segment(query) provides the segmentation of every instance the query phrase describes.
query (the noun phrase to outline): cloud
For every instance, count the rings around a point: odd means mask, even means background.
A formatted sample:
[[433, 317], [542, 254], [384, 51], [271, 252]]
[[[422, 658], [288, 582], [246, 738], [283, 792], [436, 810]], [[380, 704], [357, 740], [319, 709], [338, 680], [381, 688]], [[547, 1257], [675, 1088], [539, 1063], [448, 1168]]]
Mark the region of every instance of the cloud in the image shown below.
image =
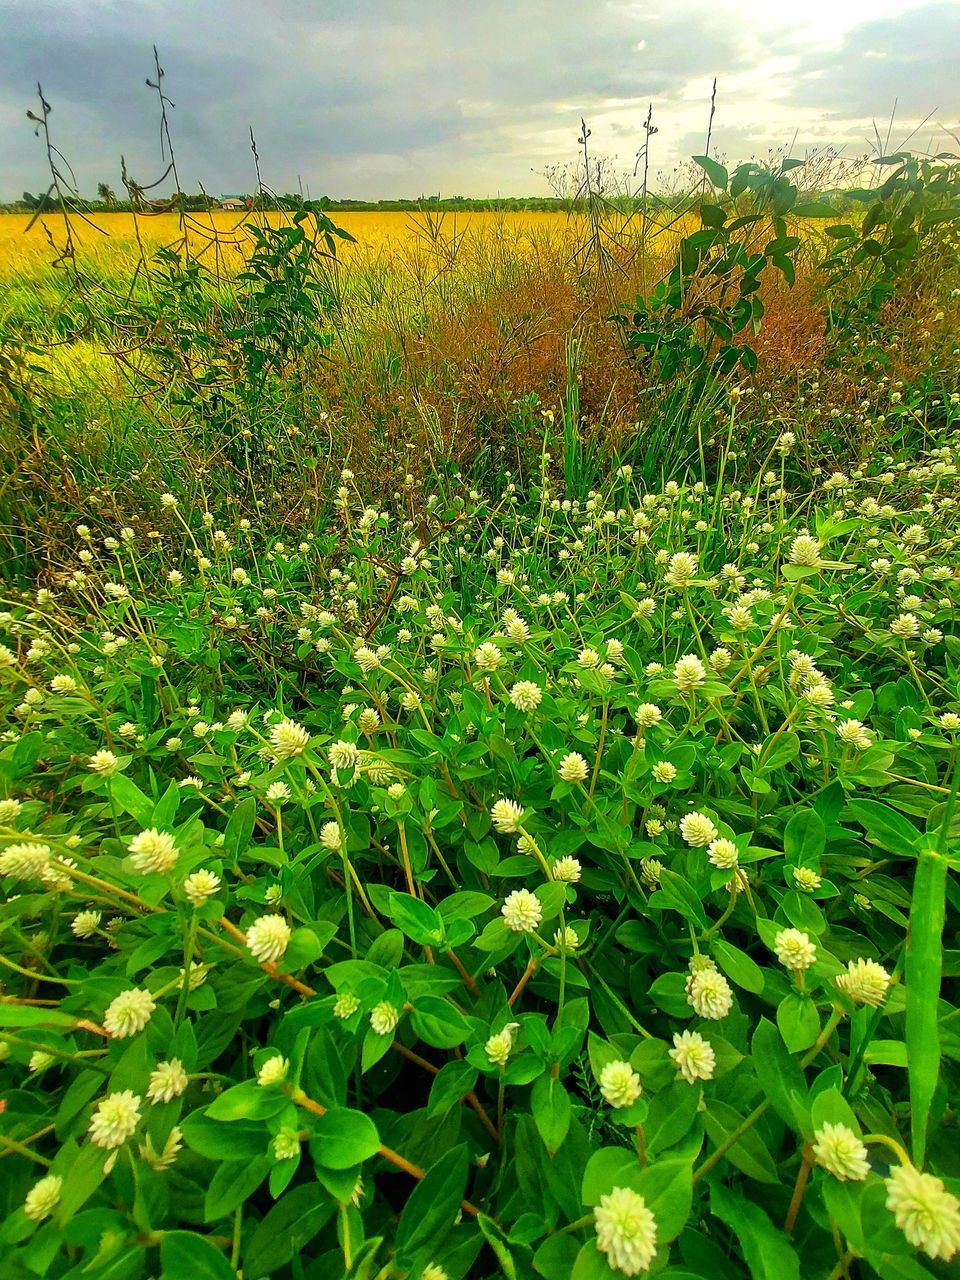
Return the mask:
[[[716, 137], [738, 158], [790, 137], [796, 123], [818, 136], [861, 136], [871, 114], [886, 112], [899, 91], [909, 112], [943, 105], [950, 71], [929, 72], [949, 49], [959, 55], [960, 12], [947, 5], [916, 6], [907, 21], [881, 15], [848, 27], [826, 48], [820, 26], [804, 26], [802, 16], [776, 23], [765, 0], [726, 0], [664, 4], [606, 0], [587, 9], [576, 0], [488, 0], [472, 5], [423, 5], [421, 0], [357, 0], [335, 13], [332, 6], [268, 0], [0, 0], [0, 156], [0, 191], [11, 194], [44, 186], [43, 155], [24, 118], [39, 79], [54, 109], [52, 127], [87, 193], [106, 178], [116, 185], [121, 151], [140, 182], [161, 172], [156, 95], [143, 82], [152, 71], [152, 44], [161, 50], [182, 187], [245, 191], [254, 184], [247, 128], [256, 132], [266, 182], [280, 190], [295, 189], [299, 174], [315, 193], [376, 197], [432, 191], [515, 194], [547, 189], [533, 171], [575, 157], [580, 115], [588, 118], [596, 150], [614, 152], [629, 169], [643, 138], [643, 121], [651, 101], [660, 126], [655, 162], [668, 166], [702, 143], [713, 75], [722, 78]], [[866, 12], [889, 9], [895, 0], [876, 0]]]

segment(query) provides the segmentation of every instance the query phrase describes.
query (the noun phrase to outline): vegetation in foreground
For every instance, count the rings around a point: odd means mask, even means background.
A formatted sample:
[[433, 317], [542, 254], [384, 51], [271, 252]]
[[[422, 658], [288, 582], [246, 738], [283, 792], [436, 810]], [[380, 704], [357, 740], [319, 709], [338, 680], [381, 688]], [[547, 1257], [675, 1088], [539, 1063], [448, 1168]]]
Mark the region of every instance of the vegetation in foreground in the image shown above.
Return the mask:
[[887, 456], [805, 493], [792, 478], [794, 440], [785, 433], [759, 474], [716, 485], [682, 482], [644, 493], [625, 468], [585, 502], [565, 500], [546, 473], [529, 498], [436, 490], [421, 521], [371, 505], [344, 471], [332, 527], [286, 545], [245, 518], [223, 529], [164, 494], [135, 528], [83, 527], [61, 582], [4, 613], [3, 883], [3, 1122], [4, 1274], [220, 1276], [530, 1276], [691, 1275], [929, 1276], [960, 1247], [955, 1097], [960, 1039], [942, 980], [953, 983], [958, 819], [957, 466], [948, 440], [911, 462]]
[[[185, 213], [176, 244], [139, 250], [128, 279], [110, 257], [86, 260], [53, 150], [56, 270], [11, 292], [0, 359], [2, 577], [0, 656], [0, 1277], [199, 1280], [609, 1280], [616, 1276], [915, 1280], [950, 1275], [960, 1246], [960, 1145], [957, 1141], [960, 710], [957, 256], [960, 168], [951, 157], [884, 156], [847, 222], [800, 191], [793, 160], [729, 171], [708, 156], [676, 236], [662, 239], [647, 218], [608, 218], [583, 131], [585, 237], [459, 239], [435, 221], [400, 264], [337, 255], [340, 228], [315, 204], [244, 222], [244, 270], [225, 274]], [[824, 226], [823, 236], [796, 235], [798, 217]]]

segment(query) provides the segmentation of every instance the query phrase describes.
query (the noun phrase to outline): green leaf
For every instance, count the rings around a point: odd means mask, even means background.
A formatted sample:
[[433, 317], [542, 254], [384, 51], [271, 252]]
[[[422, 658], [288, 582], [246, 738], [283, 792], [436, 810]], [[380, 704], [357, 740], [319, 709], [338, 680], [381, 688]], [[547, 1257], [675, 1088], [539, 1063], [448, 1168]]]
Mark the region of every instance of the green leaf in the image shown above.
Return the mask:
[[380, 1139], [373, 1121], [363, 1113], [349, 1108], [338, 1108], [327, 1112], [319, 1118], [315, 1126], [310, 1148], [318, 1164], [336, 1170], [346, 1169], [359, 1164], [377, 1153], [380, 1146]]
[[708, 921], [701, 899], [689, 881], [685, 877], [663, 868], [660, 878], [660, 890], [653, 900], [653, 905], [667, 906], [679, 912], [684, 919], [696, 925], [701, 929], [707, 929]]
[[226, 857], [234, 861], [248, 849], [255, 828], [257, 801], [255, 796], [249, 794], [237, 804], [229, 818], [224, 837], [223, 850]]
[[929, 850], [919, 854], [913, 888], [905, 963], [906, 1010], [905, 1042], [907, 1051], [913, 1159], [918, 1168], [923, 1166], [930, 1110], [940, 1073], [941, 1049], [938, 1020], [938, 1008], [942, 976], [947, 870], [947, 860], [939, 851]]
[[762, 969], [746, 953], [721, 938], [712, 944], [712, 954], [718, 965], [735, 984], [754, 994], [761, 994], [764, 986], [764, 977]]
[[442, 922], [437, 912], [426, 903], [411, 895], [394, 891], [390, 894], [389, 907], [391, 918], [396, 925], [405, 935], [421, 945], [436, 945], [440, 940], [442, 933]]
[[410, 1258], [420, 1249], [430, 1245], [433, 1252], [455, 1222], [465, 1193], [469, 1167], [469, 1153], [466, 1144], [461, 1144], [446, 1153], [428, 1170], [424, 1178], [415, 1186], [406, 1203], [397, 1228], [396, 1247], [401, 1265], [410, 1265]]
[[334, 1212], [335, 1204], [331, 1196], [317, 1183], [313, 1182], [298, 1186], [287, 1192], [267, 1213], [257, 1226], [244, 1252], [243, 1261], [244, 1280], [265, 1280], [303, 1249], [322, 1228]]
[[163, 1232], [160, 1252], [162, 1269], [162, 1280], [236, 1280], [236, 1272], [223, 1253], [202, 1236], [192, 1232], [175, 1230]]
[[798, 1061], [787, 1052], [781, 1035], [768, 1019], [762, 1018], [755, 1031], [751, 1043], [751, 1062], [766, 1097], [774, 1110], [787, 1124], [796, 1129], [802, 1116], [797, 1111], [806, 1109], [807, 1087], [803, 1072]]
[[238, 1120], [263, 1120], [279, 1113], [286, 1106], [288, 1101], [284, 1095], [278, 1091], [263, 1089], [255, 1081], [246, 1081], [227, 1090], [215, 1099], [206, 1109], [206, 1114], [210, 1119], [222, 1122], [230, 1122]]
[[541, 1076], [534, 1085], [531, 1095], [531, 1109], [537, 1129], [548, 1151], [552, 1155], [560, 1148], [568, 1132], [571, 1114], [571, 1103], [568, 1093], [561, 1082], [547, 1073]]
[[452, 1048], [464, 1042], [470, 1031], [470, 1026], [461, 1013], [448, 1001], [436, 996], [419, 996], [410, 1017], [410, 1025], [418, 1036], [427, 1043], [438, 1048]]
[[50, 1008], [40, 1008], [32, 1006], [0, 1003], [0, 1027], [17, 1028], [45, 1026], [74, 1027], [78, 1017]]
[[584, 1171], [581, 1190], [582, 1203], [589, 1208], [596, 1206], [603, 1195], [607, 1194], [618, 1186], [630, 1187], [636, 1191], [641, 1171], [634, 1152], [621, 1147], [605, 1147], [595, 1152], [590, 1158]]
[[712, 1212], [731, 1229], [741, 1246], [749, 1275], [755, 1280], [801, 1280], [800, 1264], [796, 1253], [785, 1235], [773, 1224], [760, 1207], [750, 1202], [741, 1194], [718, 1183], [712, 1186], [710, 1198]]
[[227, 1216], [242, 1202], [251, 1196], [269, 1172], [275, 1161], [272, 1156], [265, 1155], [251, 1161], [246, 1160], [228, 1161], [221, 1164], [215, 1171], [205, 1194], [204, 1203], [204, 1221], [210, 1223]]
[[[773, 1185], [779, 1183], [779, 1174], [775, 1163], [756, 1127], [746, 1129], [742, 1135], [726, 1152], [724, 1157], [737, 1169], [758, 1181]], [[724, 1144], [743, 1123], [744, 1117], [731, 1106], [716, 1099], [711, 1099], [702, 1115], [704, 1126], [713, 1143], [717, 1146]]]
[[780, 1003], [777, 1010], [777, 1023], [786, 1046], [790, 1053], [796, 1053], [810, 1047], [816, 1040], [820, 1032], [820, 1017], [815, 1003], [809, 996], [802, 996], [796, 992], [789, 992]]
[[465, 1060], [452, 1060], [443, 1066], [433, 1080], [427, 1105], [427, 1114], [432, 1117], [444, 1116], [468, 1093], [475, 1087], [479, 1072]]
[[826, 840], [826, 827], [820, 815], [812, 808], [798, 810], [788, 821], [784, 834], [784, 853], [790, 862], [811, 861], [819, 861], [824, 851]]
[[148, 827], [153, 817], [154, 802], [140, 790], [125, 774], [115, 773], [109, 779], [108, 785], [113, 801], [118, 807], [131, 816], [144, 828]]
[[887, 853], [899, 856], [915, 857], [922, 835], [897, 811], [878, 801], [865, 799], [849, 801], [844, 816], [851, 818], [864, 827], [870, 840], [878, 845]]
[[644, 1123], [644, 1132], [648, 1156], [653, 1156], [680, 1141], [689, 1131], [697, 1114], [701, 1097], [701, 1089], [697, 1086], [692, 1086], [683, 1080], [678, 1080], [657, 1092], [650, 1101], [647, 1117]]
[[726, 168], [714, 159], [704, 155], [698, 155], [691, 158], [706, 173], [713, 186], [721, 190], [726, 190], [728, 183], [728, 173]]

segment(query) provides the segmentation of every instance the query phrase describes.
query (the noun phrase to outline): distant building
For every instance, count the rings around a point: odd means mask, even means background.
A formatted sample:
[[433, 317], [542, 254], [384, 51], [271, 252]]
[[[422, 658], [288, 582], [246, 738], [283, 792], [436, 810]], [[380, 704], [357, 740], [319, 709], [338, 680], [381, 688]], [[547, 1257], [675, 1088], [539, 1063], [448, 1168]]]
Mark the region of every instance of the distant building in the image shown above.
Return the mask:
[[239, 212], [251, 209], [253, 205], [252, 197], [244, 195], [222, 195], [219, 202], [221, 210], [228, 211]]

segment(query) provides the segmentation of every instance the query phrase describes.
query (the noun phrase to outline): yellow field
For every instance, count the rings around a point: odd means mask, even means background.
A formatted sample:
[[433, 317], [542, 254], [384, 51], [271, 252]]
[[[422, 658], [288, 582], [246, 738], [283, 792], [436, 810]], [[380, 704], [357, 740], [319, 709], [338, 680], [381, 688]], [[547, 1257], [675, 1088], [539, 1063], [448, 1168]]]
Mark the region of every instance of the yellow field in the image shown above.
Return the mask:
[[[517, 213], [473, 212], [426, 215], [397, 212], [345, 212], [334, 215], [335, 223], [355, 237], [357, 245], [340, 241], [339, 254], [347, 261], [359, 254], [369, 258], [405, 256], [422, 248], [437, 252], [459, 252], [483, 241], [501, 240], [516, 245], [518, 241], [583, 235], [583, 219], [554, 213]], [[134, 217], [127, 213], [98, 214], [87, 219], [72, 218], [73, 235], [80, 247], [79, 259], [89, 268], [122, 270], [123, 260], [134, 261], [139, 255], [137, 235], [148, 253], [181, 238], [180, 218], [173, 213]], [[50, 236], [58, 247], [64, 242], [64, 224], [57, 214], [45, 214], [30, 227], [30, 214], [0, 215], [0, 277], [29, 275], [48, 266], [53, 256]], [[213, 267], [219, 259], [224, 272], [235, 270], [249, 241], [245, 215], [218, 212], [187, 215], [184, 223], [194, 254]], [[276, 223], [282, 215], [255, 215]]]

